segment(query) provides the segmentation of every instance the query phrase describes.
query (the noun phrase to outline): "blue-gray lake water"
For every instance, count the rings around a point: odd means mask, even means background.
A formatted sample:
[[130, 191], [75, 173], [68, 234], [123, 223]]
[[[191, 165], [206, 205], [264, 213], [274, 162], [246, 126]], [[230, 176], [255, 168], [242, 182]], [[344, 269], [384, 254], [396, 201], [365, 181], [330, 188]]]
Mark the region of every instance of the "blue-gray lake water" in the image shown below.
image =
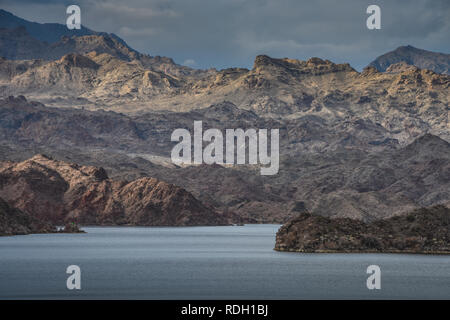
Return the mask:
[[[248, 225], [224, 227], [146, 228], [142, 227], [85, 227], [86, 234], [50, 234], [4, 237], [0, 237], [0, 299], [15, 299], [20, 298], [43, 299], [53, 298], [66, 299], [290, 299], [368, 299], [375, 298], [398, 299], [450, 299], [450, 256], [428, 255], [369, 254], [314, 254], [280, 253], [273, 250], [277, 225]], [[81, 290], [68, 290], [66, 286], [66, 268], [70, 265], [78, 265], [81, 269]], [[367, 267], [373, 264], [381, 267], [381, 290], [367, 290]]]

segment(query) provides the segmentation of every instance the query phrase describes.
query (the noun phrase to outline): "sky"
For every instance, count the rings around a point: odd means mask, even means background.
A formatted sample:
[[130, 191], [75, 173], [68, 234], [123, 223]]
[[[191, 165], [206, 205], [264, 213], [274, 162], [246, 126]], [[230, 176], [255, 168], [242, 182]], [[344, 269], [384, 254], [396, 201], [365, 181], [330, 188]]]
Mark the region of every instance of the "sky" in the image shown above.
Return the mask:
[[[0, 0], [0, 7], [30, 21], [66, 23], [66, 6], [76, 3], [81, 9], [81, 23], [92, 30], [114, 33], [121, 37], [133, 48], [143, 53], [171, 57], [178, 63], [197, 68], [215, 68], [242, 67], [251, 68], [256, 55], [263, 54], [278, 58], [289, 58], [305, 60], [311, 57], [318, 57], [338, 63], [349, 63], [359, 71], [380, 55], [403, 45], [410, 45], [427, 50], [450, 53], [450, 0], [270, 0], [59, 0]], [[369, 30], [366, 26], [366, 21], [369, 16], [366, 12], [367, 7], [374, 4], [381, 8], [381, 30]]]

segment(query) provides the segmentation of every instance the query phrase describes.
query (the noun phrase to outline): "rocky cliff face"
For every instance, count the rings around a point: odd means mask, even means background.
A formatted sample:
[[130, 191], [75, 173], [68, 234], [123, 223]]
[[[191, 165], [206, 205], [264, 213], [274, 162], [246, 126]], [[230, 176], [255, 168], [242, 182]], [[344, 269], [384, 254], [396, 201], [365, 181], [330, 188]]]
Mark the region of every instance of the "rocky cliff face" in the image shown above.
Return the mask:
[[102, 168], [83, 166], [54, 160], [42, 155], [38, 155], [26, 161], [18, 163], [8, 162], [2, 163], [0, 169], [0, 195], [12, 205], [42, 221], [47, 221], [57, 224], [62, 224], [67, 221], [76, 221], [82, 224], [107, 225], [111, 224], [128, 225], [145, 225], [150, 226], [221, 225], [229, 223], [229, 218], [204, 205], [189, 193], [183, 189], [153, 178], [142, 178], [131, 182], [110, 180]]
[[450, 254], [450, 208], [443, 206], [419, 209], [402, 216], [397, 216], [384, 220], [379, 220], [369, 223], [342, 218], [333, 219], [304, 213], [282, 226], [277, 233], [275, 250], [282, 251], [305, 252], [372, 252], [395, 253], [443, 253]]
[[427, 69], [437, 73], [450, 74], [450, 54], [438, 53], [416, 48], [408, 45], [409, 46], [402, 46], [392, 51], [382, 55], [369, 64], [369, 66], [373, 67], [382, 72], [386, 71], [391, 65], [399, 63], [406, 63], [404, 64], [415, 66], [421, 69]]
[[74, 36], [63, 36], [55, 42], [49, 43], [41, 41], [31, 36], [25, 27], [21, 26], [13, 29], [0, 28], [0, 56], [13, 60], [31, 60], [35, 59], [50, 60], [60, 59], [64, 55], [73, 53], [78, 54], [84, 54], [89, 52], [106, 53], [118, 58], [126, 60], [136, 59], [143, 56], [131, 48], [122, 40], [116, 36], [103, 33], [96, 33]]
[[41, 221], [37, 219], [29, 214], [22, 211], [16, 208], [11, 207], [6, 201], [0, 198], [0, 236], [20, 235], [32, 233], [49, 233], [56, 232], [56, 228], [51, 224], [45, 221]]

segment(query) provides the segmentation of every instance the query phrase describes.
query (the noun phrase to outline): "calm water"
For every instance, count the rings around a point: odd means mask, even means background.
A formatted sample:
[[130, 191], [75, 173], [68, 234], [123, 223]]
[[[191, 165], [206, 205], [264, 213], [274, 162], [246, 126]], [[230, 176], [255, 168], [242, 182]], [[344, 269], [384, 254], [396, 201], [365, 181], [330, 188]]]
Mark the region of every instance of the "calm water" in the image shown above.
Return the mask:
[[[310, 254], [282, 253], [273, 251], [275, 233], [279, 225], [248, 225], [231, 227], [147, 228], [131, 227], [85, 228], [88, 234], [64, 234], [0, 237], [0, 298], [75, 298], [184, 299], [246, 299], [363, 298], [445, 298], [450, 299], [450, 256], [403, 255], [381, 254]], [[381, 290], [367, 290], [366, 285], [366, 267], [372, 264], [380, 265], [382, 271]], [[66, 267], [73, 264], [81, 266], [82, 289], [70, 291], [66, 287]]]

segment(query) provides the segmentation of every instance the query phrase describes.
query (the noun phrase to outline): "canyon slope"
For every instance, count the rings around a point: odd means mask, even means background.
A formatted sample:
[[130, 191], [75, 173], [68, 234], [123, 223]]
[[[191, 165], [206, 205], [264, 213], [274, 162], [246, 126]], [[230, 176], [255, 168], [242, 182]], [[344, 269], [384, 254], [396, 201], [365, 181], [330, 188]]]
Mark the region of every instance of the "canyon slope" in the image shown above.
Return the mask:
[[181, 188], [153, 178], [144, 177], [133, 181], [118, 181], [109, 179], [104, 169], [90, 166], [81, 166], [76, 164], [57, 161], [43, 155], [37, 155], [23, 162], [0, 162], [0, 196], [10, 204], [36, 219], [56, 224], [63, 224], [71, 220], [81, 224], [104, 225], [186, 226], [199, 225], [227, 225], [230, 219], [203, 204], [188, 192]]

